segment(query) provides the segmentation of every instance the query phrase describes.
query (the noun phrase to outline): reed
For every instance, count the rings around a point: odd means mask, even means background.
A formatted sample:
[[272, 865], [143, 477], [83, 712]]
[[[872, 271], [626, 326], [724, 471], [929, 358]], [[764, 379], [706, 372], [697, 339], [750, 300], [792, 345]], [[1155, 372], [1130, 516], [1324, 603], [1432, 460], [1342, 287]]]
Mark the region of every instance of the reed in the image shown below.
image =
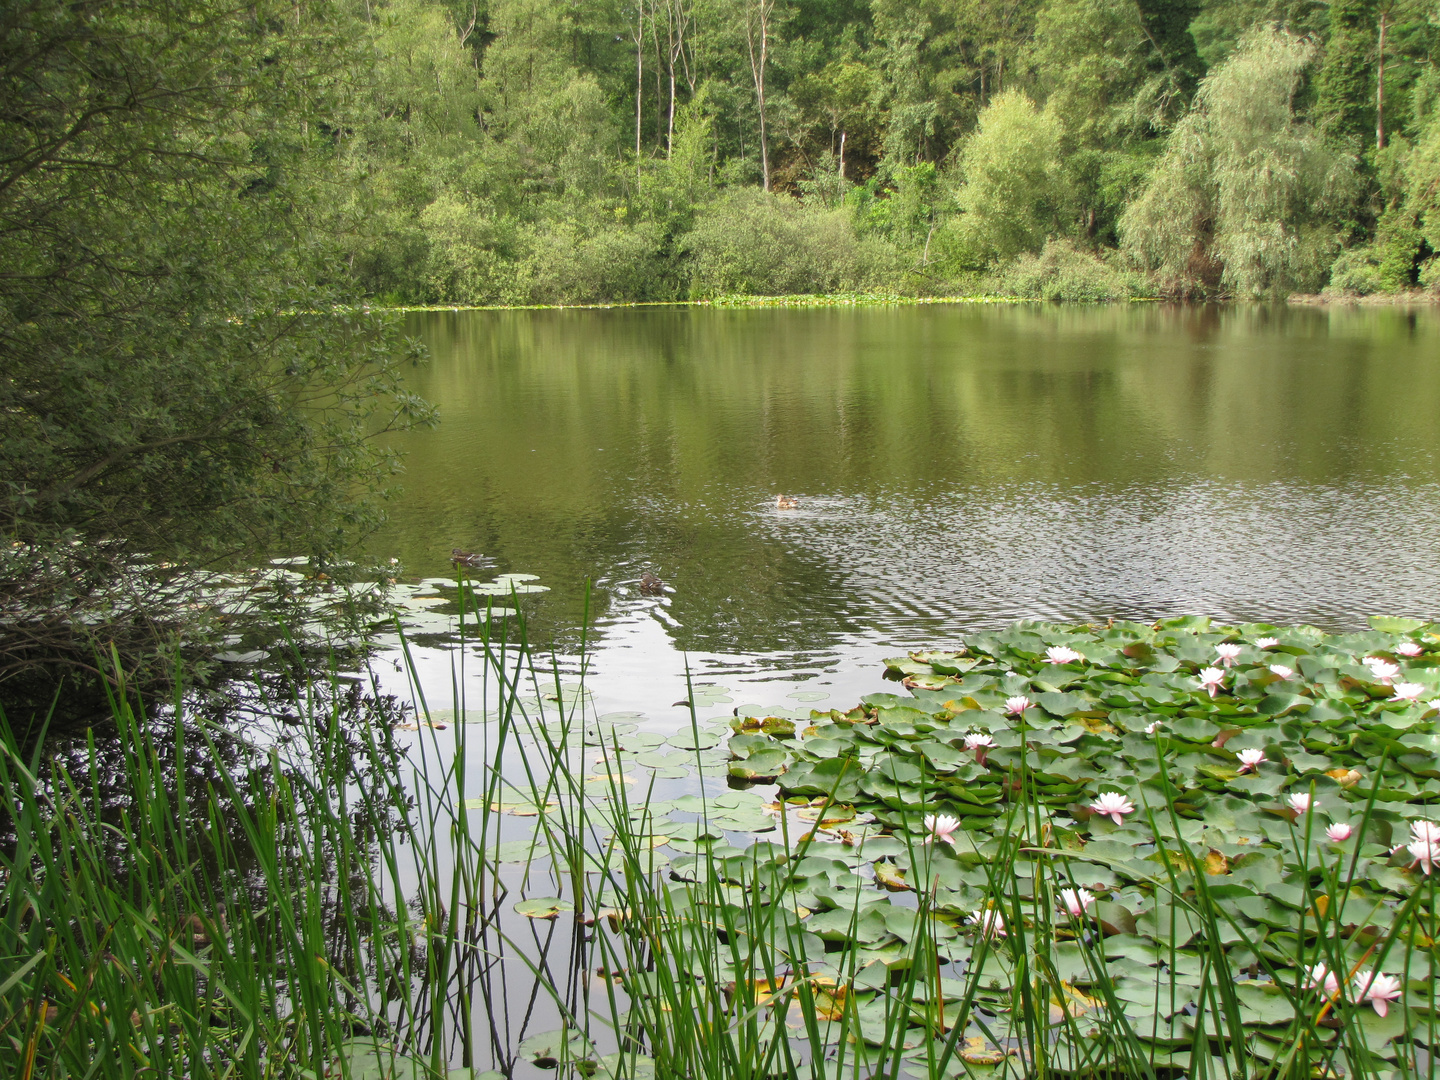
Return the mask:
[[[0, 1077], [476, 1076], [490, 1067], [513, 1077], [535, 1062], [581, 1077], [760, 1078], [1175, 1077], [1434, 1076], [1434, 1062], [1374, 1055], [1352, 1007], [1285, 978], [1256, 950], [1254, 971], [1235, 972], [1219, 944], [1234, 936], [1199, 853], [1186, 847], [1174, 803], [1146, 808], [1155, 832], [1179, 846], [1157, 886], [1168, 912], [1209, 944], [1198, 971], [1184, 970], [1173, 949], [1155, 969], [1154, 1001], [1186, 999], [1161, 1040], [1127, 1020], [1135, 990], [1113, 977], [1101, 918], [1060, 913], [1059, 894], [1071, 863], [1093, 856], [1048, 846], [1047, 820], [1022, 762], [1002, 844], [985, 854], [989, 905], [967, 926], [938, 909], [939, 867], [920, 827], [896, 832], [915, 870], [908, 890], [883, 905], [901, 944], [865, 964], [856, 948], [829, 949], [809, 929], [812, 877], [846, 869], [823, 822], [834, 791], [804, 834], [782, 813], [773, 842], [736, 847], [719, 837], [663, 867], [657, 860], [651, 794], [621, 782], [626, 753], [563, 687], [558, 665], [538, 664], [519, 623], [512, 638], [463, 591], [466, 633], [483, 669], [471, 680], [464, 647], [455, 654], [452, 721], [429, 709], [418, 675], [413, 681], [421, 737], [403, 754], [385, 723], [354, 723], [335, 679], [300, 682], [268, 711], [299, 718], [289, 745], [261, 723], [242, 741], [197, 717], [179, 688], [162, 727], [120, 686], [111, 699], [114, 739], [90, 735], [76, 765], [0, 730], [0, 815], [7, 816], [0, 862]], [[1293, 941], [1306, 960], [1344, 971], [1360, 940], [1376, 970], [1397, 945], [1437, 936], [1433, 879], [1382, 924], [1345, 906], [1358, 864], [1324, 855], [1300, 825], [1291, 852], [1310, 883], [1309, 910]], [[1258, 1047], [1240, 1000], [1269, 974], [1268, 992], [1294, 1016], [1279, 1046]], [[826, 923], [853, 937], [888, 894], [851, 889]], [[518, 918], [514, 901], [553, 888], [553, 920]], [[615, 765], [598, 784], [585, 778], [585, 760], [599, 751]], [[714, 790], [699, 803], [697, 836], [709, 833]], [[1031, 877], [1016, 876], [1016, 853], [1042, 854]], [[559, 1031], [534, 1033], [527, 1016], [557, 1017]], [[1414, 1037], [1434, 1045], [1434, 1010]], [[524, 844], [530, 858], [508, 862], [505, 845]], [[505, 810], [519, 800], [537, 812], [521, 820]]]

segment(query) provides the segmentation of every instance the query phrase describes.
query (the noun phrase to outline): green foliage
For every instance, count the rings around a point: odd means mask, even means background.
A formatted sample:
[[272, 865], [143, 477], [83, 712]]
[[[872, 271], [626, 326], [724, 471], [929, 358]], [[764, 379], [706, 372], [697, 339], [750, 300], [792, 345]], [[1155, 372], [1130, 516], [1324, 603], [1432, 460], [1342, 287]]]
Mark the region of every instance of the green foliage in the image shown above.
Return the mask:
[[316, 198], [313, 172], [330, 153], [318, 131], [343, 108], [341, 84], [358, 44], [317, 7], [296, 25], [289, 6], [249, 8], [243, 18], [203, 0], [174, 5], [131, 0], [102, 6], [39, 2], [10, 13], [0, 90], [0, 390], [0, 529], [29, 540], [67, 530], [148, 551], [218, 553], [250, 549], [282, 535], [294, 547], [330, 552], [376, 519], [373, 499], [354, 484], [387, 477], [394, 463], [374, 436], [428, 415], [400, 386], [404, 352], [376, 318], [338, 307], [339, 295], [319, 283], [339, 277], [319, 227], [328, 211]]
[[1129, 299], [1149, 294], [1143, 279], [1136, 273], [1116, 265], [1117, 260], [1104, 258], [1065, 239], [1051, 239], [1039, 254], [1023, 253], [993, 275], [994, 290], [1003, 295], [1051, 301], [1069, 301], [1090, 302]]
[[1317, 81], [1316, 109], [1323, 132], [1339, 145], [1352, 149], [1374, 144], [1375, 127], [1374, 87], [1375, 79], [1373, 64], [1376, 44], [1378, 6], [1376, 0], [1333, 0], [1329, 7], [1329, 33], [1322, 66]]
[[858, 291], [892, 285], [900, 264], [896, 250], [881, 238], [857, 236], [850, 213], [844, 210], [812, 210], [787, 197], [751, 189], [733, 192], [699, 213], [694, 230], [685, 237], [682, 245], [693, 261], [691, 296], [706, 297], [732, 293], [772, 295]]
[[1006, 260], [1022, 252], [1038, 252], [1047, 237], [1059, 228], [1058, 213], [1063, 198], [1060, 150], [1063, 131], [1055, 115], [1039, 110], [1028, 97], [1014, 90], [1000, 94], [980, 116], [976, 132], [966, 141], [960, 155], [963, 180], [955, 197], [964, 216], [959, 228], [964, 243], [983, 260]]
[[1294, 99], [1313, 51], [1309, 44], [1283, 31], [1257, 31], [1201, 85], [1194, 110], [1179, 124], [1142, 193], [1128, 209], [1120, 223], [1126, 246], [1143, 265], [1157, 272], [1168, 288], [1179, 291], [1225, 287], [1242, 296], [1284, 295], [1293, 289], [1316, 289], [1338, 246], [1332, 215], [1345, 205], [1352, 159], [1325, 146], [1313, 126], [1296, 116]]

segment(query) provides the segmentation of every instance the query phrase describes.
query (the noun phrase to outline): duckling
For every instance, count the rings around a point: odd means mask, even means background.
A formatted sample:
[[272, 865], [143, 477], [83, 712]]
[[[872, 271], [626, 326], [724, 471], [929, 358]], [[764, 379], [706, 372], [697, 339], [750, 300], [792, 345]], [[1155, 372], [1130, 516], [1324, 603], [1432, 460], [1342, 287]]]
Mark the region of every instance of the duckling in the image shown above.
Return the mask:
[[776, 505], [777, 509], [786, 510], [797, 509], [799, 504], [798, 499], [792, 496], [781, 494], [777, 496]]
[[666, 586], [664, 582], [651, 572], [645, 571], [639, 581], [639, 590], [642, 595], [664, 595]]
[[484, 566], [492, 561], [481, 553], [471, 552], [458, 548], [452, 548], [452, 564], [457, 565], [463, 564], [471, 567]]

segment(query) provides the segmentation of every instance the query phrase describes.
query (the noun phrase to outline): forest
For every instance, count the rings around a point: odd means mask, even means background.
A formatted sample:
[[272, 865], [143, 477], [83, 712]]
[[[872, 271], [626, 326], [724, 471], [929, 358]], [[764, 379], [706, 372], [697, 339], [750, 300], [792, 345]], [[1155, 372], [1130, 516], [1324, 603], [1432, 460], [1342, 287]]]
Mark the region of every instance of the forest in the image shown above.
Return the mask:
[[1323, 290], [1370, 295], [1433, 285], [1440, 238], [1440, 126], [1437, 122], [1436, 7], [1411, 0], [1264, 3], [1242, 0], [656, 0], [611, 2], [374, 0], [361, 13], [358, 92], [331, 126], [325, 182], [336, 186], [336, 227], [355, 286], [368, 297], [411, 304], [538, 304], [849, 291], [1093, 299], [1142, 295], [1259, 297]]

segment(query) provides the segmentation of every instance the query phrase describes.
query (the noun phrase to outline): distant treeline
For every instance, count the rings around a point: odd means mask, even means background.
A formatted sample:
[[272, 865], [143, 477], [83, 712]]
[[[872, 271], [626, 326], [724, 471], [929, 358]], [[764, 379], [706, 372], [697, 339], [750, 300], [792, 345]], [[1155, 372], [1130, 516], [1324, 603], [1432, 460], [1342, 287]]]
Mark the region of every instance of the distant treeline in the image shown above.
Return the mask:
[[1133, 295], [1273, 295], [1326, 288], [1367, 294], [1432, 285], [1440, 242], [1440, 145], [1437, 5], [1431, 0], [1287, 0], [859, 0], [372, 0], [356, 17], [366, 66], [332, 125], [334, 210], [354, 283], [369, 296], [404, 302], [540, 303], [883, 289], [939, 294], [984, 291], [1081, 299]]

